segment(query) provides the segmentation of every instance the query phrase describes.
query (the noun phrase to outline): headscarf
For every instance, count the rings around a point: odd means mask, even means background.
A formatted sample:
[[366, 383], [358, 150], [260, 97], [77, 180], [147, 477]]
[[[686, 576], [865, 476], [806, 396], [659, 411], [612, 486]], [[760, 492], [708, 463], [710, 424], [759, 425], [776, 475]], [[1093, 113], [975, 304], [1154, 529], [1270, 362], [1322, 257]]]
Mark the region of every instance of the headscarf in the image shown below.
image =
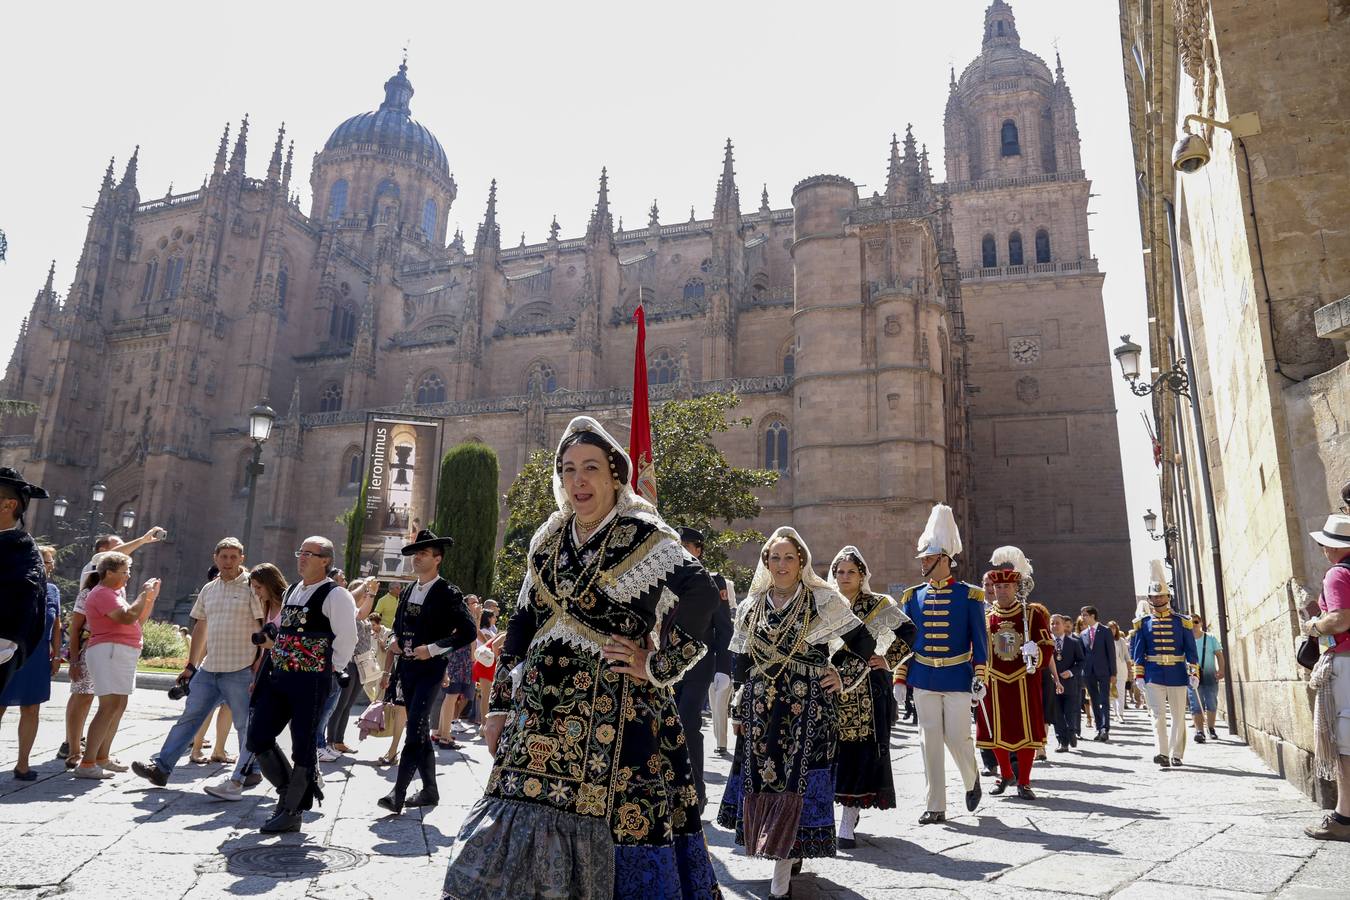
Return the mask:
[[804, 588], [812, 594], [817, 615], [806, 637], [807, 643], [822, 644], [840, 637], [862, 623], [853, 612], [848, 601], [814, 571], [810, 549], [797, 531], [789, 526], [781, 526], [774, 531], [762, 546], [758, 564], [745, 600], [738, 607], [731, 649], [735, 652], [744, 652], [748, 638], [743, 629], [747, 615], [753, 604], [760, 602], [769, 591], [773, 583], [772, 576], [764, 560], [768, 550], [773, 544], [785, 539], [793, 542], [802, 555], [801, 580]]
[[828, 585], [838, 592], [838, 584], [835, 575], [835, 570], [840, 561], [846, 558], [853, 560], [862, 574], [861, 591], [881, 598], [881, 603], [864, 623], [877, 642], [874, 654], [883, 656], [896, 637], [896, 630], [910, 620], [892, 596], [874, 591], [870, 584], [870, 568], [857, 546], [849, 545], [841, 549], [830, 563]]

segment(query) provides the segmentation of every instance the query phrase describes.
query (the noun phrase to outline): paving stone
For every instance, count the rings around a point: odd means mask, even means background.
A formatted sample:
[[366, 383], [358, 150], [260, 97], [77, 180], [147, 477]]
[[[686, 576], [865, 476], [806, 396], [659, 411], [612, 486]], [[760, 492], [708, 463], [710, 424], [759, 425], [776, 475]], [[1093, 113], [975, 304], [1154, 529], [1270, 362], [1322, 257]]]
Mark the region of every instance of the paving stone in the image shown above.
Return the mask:
[[1095, 896], [1104, 896], [1128, 882], [1142, 876], [1153, 864], [1147, 860], [1116, 858], [1105, 860], [1100, 855], [1067, 853], [1059, 853], [1032, 862], [1017, 868], [997, 879], [1001, 887], [1036, 888]]
[[106, 835], [62, 835], [58, 836], [28, 837], [12, 842], [0, 856], [0, 887], [25, 887], [58, 885], [114, 842], [114, 838]]
[[1304, 860], [1298, 858], [1251, 852], [1242, 853], [1234, 852], [1195, 851], [1188, 853], [1150, 872], [1150, 879], [1162, 882], [1265, 893], [1278, 889], [1303, 866]]
[[1139, 881], [1112, 895], [1112, 900], [1258, 900], [1268, 895], [1258, 892], [1250, 892], [1164, 883], [1151, 880]]

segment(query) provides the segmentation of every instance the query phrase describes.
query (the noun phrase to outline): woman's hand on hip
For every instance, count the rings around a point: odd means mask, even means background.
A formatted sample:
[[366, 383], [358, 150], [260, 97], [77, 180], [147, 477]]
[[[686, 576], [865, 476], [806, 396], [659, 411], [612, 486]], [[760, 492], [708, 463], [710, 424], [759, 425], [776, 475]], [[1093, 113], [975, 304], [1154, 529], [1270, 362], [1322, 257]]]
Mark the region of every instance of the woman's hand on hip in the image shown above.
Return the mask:
[[646, 661], [650, 651], [643, 648], [634, 640], [618, 635], [611, 635], [611, 642], [602, 647], [602, 655], [609, 665], [611, 671], [622, 674], [626, 674], [638, 681], [647, 681]]
[[820, 679], [821, 686], [827, 694], [838, 694], [842, 689], [842, 680], [839, 672], [831, 666]]
[[486, 717], [482, 730], [482, 735], [491, 756], [496, 757], [498, 750], [499, 742], [507, 717], [500, 715], [491, 715]]

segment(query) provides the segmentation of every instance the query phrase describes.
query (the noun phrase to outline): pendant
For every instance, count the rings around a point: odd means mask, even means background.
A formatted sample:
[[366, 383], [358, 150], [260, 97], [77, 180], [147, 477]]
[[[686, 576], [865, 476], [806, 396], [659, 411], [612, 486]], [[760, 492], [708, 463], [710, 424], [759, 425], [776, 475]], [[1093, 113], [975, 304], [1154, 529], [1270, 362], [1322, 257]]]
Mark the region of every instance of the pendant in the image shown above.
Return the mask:
[[571, 581], [564, 581], [558, 584], [557, 594], [560, 600], [567, 601], [573, 597], [574, 586]]

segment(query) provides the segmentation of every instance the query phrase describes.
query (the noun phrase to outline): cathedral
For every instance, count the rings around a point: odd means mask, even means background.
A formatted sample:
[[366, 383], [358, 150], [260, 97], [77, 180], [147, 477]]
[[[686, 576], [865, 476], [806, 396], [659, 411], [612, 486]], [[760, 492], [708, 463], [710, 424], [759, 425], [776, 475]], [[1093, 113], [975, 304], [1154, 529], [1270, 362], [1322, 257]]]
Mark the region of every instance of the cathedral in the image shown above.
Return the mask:
[[[1021, 47], [1011, 6], [996, 0], [987, 8], [982, 53], [950, 82], [945, 122], [945, 183], [933, 181], [928, 154], [909, 131], [891, 141], [885, 191], [863, 197], [848, 176], [815, 174], [794, 185], [788, 207], [742, 203], [730, 140], [723, 153], [711, 218], [667, 223], [654, 203], [645, 228], [616, 229], [604, 170], [585, 233], [503, 247], [494, 184], [473, 237], [446, 232], [457, 189], [445, 148], [411, 113], [414, 92], [405, 63], [385, 83], [382, 103], [337, 125], [313, 160], [308, 211], [292, 186], [293, 145], [278, 131], [262, 178], [249, 176], [250, 122], [225, 130], [200, 190], [145, 199], [137, 188], [137, 156], [104, 174], [70, 290], [60, 298], [51, 280], [38, 292], [0, 386], [0, 396], [38, 403], [38, 414], [0, 420], [0, 459], [71, 502], [70, 519], [86, 514], [90, 484], [106, 484], [105, 520], [134, 507], [140, 525], [163, 524], [170, 539], [142, 552], [141, 571], [166, 578], [162, 612], [198, 587], [217, 538], [241, 532], [248, 498], [248, 412], [265, 397], [280, 414], [263, 451], [249, 559], [282, 561], [312, 532], [344, 538], [335, 518], [354, 503], [363, 475], [367, 414], [377, 412], [438, 420], [443, 446], [481, 439], [500, 455], [503, 493], [533, 449], [552, 446], [570, 418], [585, 411], [626, 439], [637, 305], [645, 307], [651, 401], [733, 391], [753, 425], [719, 438], [732, 463], [778, 471], [778, 484], [762, 492], [761, 531], [790, 522], [825, 560], [846, 542], [865, 548], [878, 587], [916, 582], [913, 546], [934, 501], [952, 504], [967, 540], [960, 576], [975, 581], [994, 547], [1016, 543], [1035, 562], [1042, 601], [1097, 604], [1105, 617], [1132, 614], [1133, 584], [1101, 282], [1088, 242], [1089, 182], [1081, 168], [1073, 101], [1062, 70]], [[29, 517], [35, 534], [51, 530], [45, 504]]]

